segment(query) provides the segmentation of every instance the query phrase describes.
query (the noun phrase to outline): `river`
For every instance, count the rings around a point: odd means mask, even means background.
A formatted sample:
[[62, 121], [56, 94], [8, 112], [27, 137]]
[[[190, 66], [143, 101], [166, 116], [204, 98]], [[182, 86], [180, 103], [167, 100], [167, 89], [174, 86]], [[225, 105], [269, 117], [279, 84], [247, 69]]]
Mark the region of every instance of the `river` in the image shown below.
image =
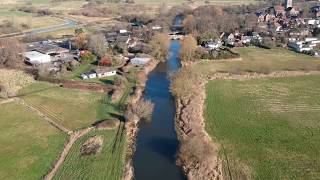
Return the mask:
[[149, 75], [144, 94], [144, 98], [152, 101], [155, 105], [155, 107], [151, 122], [142, 122], [139, 126], [140, 130], [137, 137], [137, 147], [133, 159], [134, 171], [136, 180], [177, 180], [186, 179], [182, 171], [182, 169], [175, 164], [176, 160], [175, 156], [178, 149], [179, 142], [176, 135], [174, 122], [175, 114], [175, 105], [174, 100], [169, 90], [170, 82], [169, 74], [179, 69], [181, 67], [178, 55], [179, 55], [180, 45], [179, 41], [172, 41], [170, 48], [170, 58], [165, 62], [160, 62], [157, 66]]

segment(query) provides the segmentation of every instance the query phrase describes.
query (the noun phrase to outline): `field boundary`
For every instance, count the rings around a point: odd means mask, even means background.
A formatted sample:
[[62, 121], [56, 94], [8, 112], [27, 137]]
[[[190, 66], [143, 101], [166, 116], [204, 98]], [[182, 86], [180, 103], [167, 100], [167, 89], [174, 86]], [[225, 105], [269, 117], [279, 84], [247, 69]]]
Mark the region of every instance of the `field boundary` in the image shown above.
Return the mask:
[[209, 80], [246, 80], [264, 78], [268, 78], [287, 77], [292, 77], [308, 75], [320, 75], [320, 71], [277, 71], [266, 74], [254, 72], [244, 72], [240, 74], [227, 73], [221, 72], [223, 73], [215, 73], [211, 75], [208, 75], [207, 78]]

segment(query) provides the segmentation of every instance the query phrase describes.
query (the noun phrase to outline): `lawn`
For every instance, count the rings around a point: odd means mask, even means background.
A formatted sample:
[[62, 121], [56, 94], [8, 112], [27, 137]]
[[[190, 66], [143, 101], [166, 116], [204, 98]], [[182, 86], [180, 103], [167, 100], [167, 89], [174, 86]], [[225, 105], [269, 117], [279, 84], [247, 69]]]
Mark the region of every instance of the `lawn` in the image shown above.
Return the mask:
[[232, 179], [240, 179], [242, 175], [248, 173], [255, 179], [319, 179], [320, 174], [320, 94], [318, 90], [320, 87], [320, 76], [303, 76], [299, 77], [275, 78], [258, 79], [242, 81], [234, 80], [220, 80], [210, 81], [206, 87], [207, 94], [205, 115], [206, 123], [206, 130], [221, 146], [220, 154], [223, 159], [229, 161], [225, 165], [226, 174], [231, 173]]
[[[124, 127], [121, 125], [119, 130], [104, 130], [102, 131], [96, 130], [79, 139], [74, 145], [71, 150], [63, 164], [56, 174], [53, 179], [66, 179], [70, 180], [87, 179], [97, 179], [119, 180], [121, 179], [124, 166], [125, 154], [125, 133], [126, 132], [122, 131]], [[103, 138], [103, 142], [102, 149], [100, 153], [94, 155], [82, 156], [80, 152], [82, 145], [87, 139], [94, 136], [100, 136]]]
[[228, 72], [233, 73], [248, 72], [252, 72], [269, 73], [274, 71], [287, 70], [306, 70], [304, 71], [313, 70], [320, 70], [320, 58], [309, 56], [302, 54], [297, 53], [284, 49], [280, 48], [270, 49], [271, 50], [253, 47], [246, 48], [239, 48], [234, 50], [239, 53], [241, 57], [242, 61], [210, 61], [202, 62], [194, 66], [195, 72], [199, 72], [202, 74], [209, 75], [218, 72]]
[[95, 92], [80, 91], [78, 90], [61, 88], [51, 84], [45, 83], [35, 83], [23, 89], [20, 93], [25, 101], [29, 104], [35, 107], [47, 115], [58, 123], [72, 130], [74, 130], [90, 126], [93, 123], [99, 120], [110, 118], [109, 112], [117, 114], [117, 111], [112, 107], [105, 104], [103, 100], [106, 94]]
[[48, 172], [52, 164], [58, 156], [66, 140], [66, 134], [63, 133], [49, 124], [34, 113], [25, 107], [12, 102], [10, 103], [0, 105], [0, 155], [0, 179], [12, 180], [19, 179], [29, 180], [39, 179]]

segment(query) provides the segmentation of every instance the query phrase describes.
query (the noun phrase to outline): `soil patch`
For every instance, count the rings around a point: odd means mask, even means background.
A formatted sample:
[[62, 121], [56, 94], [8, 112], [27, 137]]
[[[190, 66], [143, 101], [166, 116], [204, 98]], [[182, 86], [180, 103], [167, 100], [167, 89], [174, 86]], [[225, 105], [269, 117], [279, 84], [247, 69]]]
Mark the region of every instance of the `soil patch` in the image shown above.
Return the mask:
[[103, 142], [103, 138], [100, 136], [96, 136], [92, 137], [85, 141], [81, 148], [80, 152], [82, 156], [94, 155], [100, 152], [101, 152]]

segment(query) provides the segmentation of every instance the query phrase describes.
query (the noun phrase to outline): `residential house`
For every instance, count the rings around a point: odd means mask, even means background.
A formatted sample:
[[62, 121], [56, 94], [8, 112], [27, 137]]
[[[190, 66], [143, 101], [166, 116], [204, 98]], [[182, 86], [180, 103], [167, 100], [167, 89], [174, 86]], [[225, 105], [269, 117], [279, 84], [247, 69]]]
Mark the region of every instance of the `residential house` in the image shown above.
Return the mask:
[[285, 7], [281, 5], [276, 5], [275, 7], [274, 5], [275, 16], [277, 17], [281, 16], [279, 17], [285, 17], [286, 14]]
[[289, 31], [289, 35], [292, 36], [308, 36], [310, 32], [309, 33], [309, 29], [301, 28], [303, 29], [292, 29]]
[[316, 6], [314, 6], [310, 8], [310, 12], [311, 12], [313, 17], [316, 18], [320, 17], [320, 6], [318, 5]]
[[292, 7], [293, 8], [289, 11], [289, 15], [292, 17], [297, 17], [300, 13], [300, 8], [297, 6], [296, 6]]
[[225, 34], [223, 38], [223, 40], [225, 44], [225, 45], [234, 46], [235, 44], [235, 35], [232, 33], [228, 34]]
[[223, 44], [222, 41], [218, 40], [214, 41], [212, 40], [210, 41], [205, 43], [204, 47], [205, 45], [205, 49], [206, 48], [210, 50], [217, 49], [219, 49], [222, 45]]
[[320, 45], [320, 40], [317, 38], [311, 37], [313, 38], [305, 38], [305, 40], [303, 41], [288, 42], [290, 43], [287, 45], [297, 52], [310, 51], [314, 49], [319, 43]]

